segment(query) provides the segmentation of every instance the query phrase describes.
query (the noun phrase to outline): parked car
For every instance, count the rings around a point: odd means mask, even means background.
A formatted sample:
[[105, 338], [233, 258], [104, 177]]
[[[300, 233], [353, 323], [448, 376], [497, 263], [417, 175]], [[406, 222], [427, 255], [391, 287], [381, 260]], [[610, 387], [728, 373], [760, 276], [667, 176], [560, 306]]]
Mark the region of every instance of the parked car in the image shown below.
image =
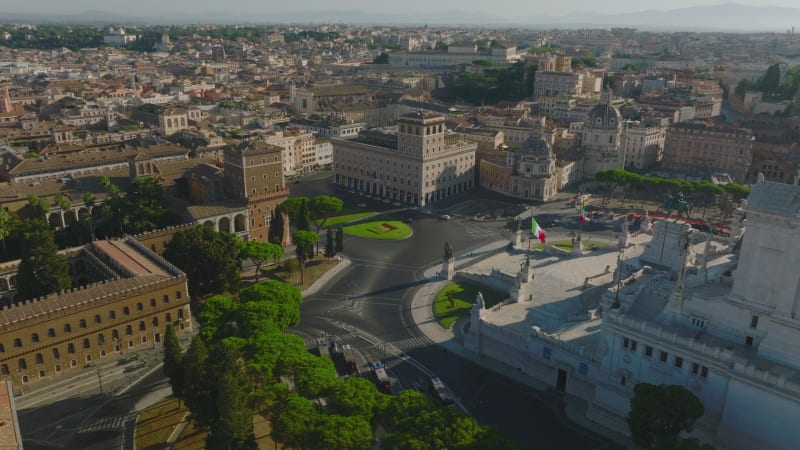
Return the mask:
[[392, 205], [396, 207], [399, 207], [403, 205], [399, 202], [394, 202]]
[[440, 219], [445, 220], [450, 220], [451, 218], [452, 217], [447, 214], [444, 214], [440, 216]]
[[421, 212], [426, 215], [431, 215], [432, 213], [431, 211], [427, 209], [423, 209]]
[[364, 208], [366, 207], [366, 204], [364, 203], [359, 203], [358, 202], [357, 207]]

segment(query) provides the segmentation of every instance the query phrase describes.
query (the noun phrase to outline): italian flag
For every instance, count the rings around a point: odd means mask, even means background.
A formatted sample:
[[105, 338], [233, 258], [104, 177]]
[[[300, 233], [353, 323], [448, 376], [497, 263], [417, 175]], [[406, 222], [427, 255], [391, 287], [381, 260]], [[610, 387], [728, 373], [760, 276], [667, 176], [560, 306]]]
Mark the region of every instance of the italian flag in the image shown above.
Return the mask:
[[585, 202], [583, 202], [581, 207], [579, 219], [579, 224], [582, 224], [587, 221], [590, 221], [586, 214], [586, 206]]
[[544, 231], [539, 225], [533, 216], [532, 218], [531, 216], [532, 221], [531, 228], [531, 233], [539, 239], [543, 244], [545, 243], [546, 235]]

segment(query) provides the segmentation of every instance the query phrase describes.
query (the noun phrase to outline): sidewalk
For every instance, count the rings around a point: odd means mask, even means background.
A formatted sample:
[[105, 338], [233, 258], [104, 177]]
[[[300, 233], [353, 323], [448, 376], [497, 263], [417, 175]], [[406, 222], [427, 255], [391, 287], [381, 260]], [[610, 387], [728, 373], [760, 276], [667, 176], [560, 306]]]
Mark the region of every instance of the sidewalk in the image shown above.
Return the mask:
[[[469, 316], [458, 319], [450, 330], [440, 326], [433, 313], [433, 303], [438, 292], [451, 281], [439, 277], [440, 263], [425, 270], [425, 278], [429, 281], [415, 292], [411, 305], [411, 315], [416, 325], [427, 338], [451, 352], [471, 361], [483, 367], [540, 391], [552, 391], [554, 387], [524, 374], [496, 360], [467, 350], [463, 345], [462, 331], [469, 322]], [[573, 424], [592, 431], [631, 449], [633, 444], [628, 437], [601, 426], [586, 418], [587, 401], [565, 393], [561, 398], [564, 403], [564, 414]], [[502, 240], [490, 244], [456, 258], [459, 270], [468, 267], [506, 247], [509, 240]]]

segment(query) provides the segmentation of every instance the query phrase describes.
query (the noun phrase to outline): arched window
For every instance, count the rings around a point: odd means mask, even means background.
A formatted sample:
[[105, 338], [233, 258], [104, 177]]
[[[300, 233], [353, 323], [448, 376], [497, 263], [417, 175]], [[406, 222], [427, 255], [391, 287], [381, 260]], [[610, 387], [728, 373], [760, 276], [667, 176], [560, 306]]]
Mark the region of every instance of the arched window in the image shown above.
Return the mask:
[[151, 307], [155, 307], [156, 306], [156, 302], [155, 298], [151, 298], [153, 299], [150, 299], [150, 303]]
[[27, 368], [27, 364], [25, 359], [23, 358], [18, 360], [18, 366], [19, 370], [26, 370]]
[[37, 364], [43, 364], [44, 360], [43, 356], [41, 353], [37, 353], [35, 356], [35, 360]]
[[67, 349], [68, 353], [73, 354], [75, 353], [75, 347], [73, 343], [69, 343]]
[[144, 331], [146, 330], [146, 326], [144, 321], [140, 321], [139, 324], [139, 329], [140, 331]]
[[127, 315], [126, 316], [130, 314], [130, 311], [128, 307], [126, 306], [124, 307], [123, 308], [123, 315]]
[[2, 344], [0, 344], [0, 353], [5, 352], [4, 345]]
[[9, 375], [9, 369], [7, 364], [3, 364], [1, 365], [0, 366], [0, 374], [5, 375]]
[[105, 343], [105, 339], [104, 334], [101, 333], [97, 335], [97, 339], [98, 345], [104, 345]]
[[138, 302], [137, 305], [137, 311], [143, 311], [143, 304], [140, 302]]
[[52, 355], [54, 359], [59, 359], [60, 357], [60, 352], [58, 348], [53, 348], [52, 351]]
[[113, 329], [115, 330], [112, 330], [112, 339], [117, 340], [119, 339], [119, 333], [117, 329]]
[[110, 310], [108, 315], [110, 320], [115, 320], [116, 318], [116, 314], [114, 310]]
[[167, 295], [163, 295], [163, 303], [169, 303], [169, 296]]
[[86, 320], [84, 319], [80, 319], [79, 323], [79, 327], [82, 328], [86, 328], [87, 326]]
[[64, 332], [66, 333], [70, 333], [72, 332], [71, 325], [69, 324], [65, 324], [64, 327]]
[[172, 321], [171, 317], [171, 313], [166, 313], [165, 317], [165, 321], [168, 323], [171, 323]]
[[84, 338], [86, 339], [83, 339], [83, 348], [86, 349], [90, 348], [90, 342], [88, 338]]
[[102, 322], [101, 316], [99, 315], [95, 315], [94, 318], [94, 323], [99, 324]]
[[22, 342], [20, 338], [15, 338], [14, 341], [14, 346], [15, 348], [19, 348], [22, 347]]
[[131, 325], [127, 325], [125, 329], [125, 334], [129, 336], [133, 334], [132, 331], [132, 327]]
[[40, 341], [38, 333], [32, 333], [31, 338], [31, 339], [33, 343], [37, 343]]
[[153, 317], [152, 321], [152, 325], [155, 327], [156, 327], [160, 324], [159, 323], [158, 317]]
[[50, 338], [56, 337], [56, 334], [54, 328], [49, 328], [48, 331], [48, 337], [52, 337]]

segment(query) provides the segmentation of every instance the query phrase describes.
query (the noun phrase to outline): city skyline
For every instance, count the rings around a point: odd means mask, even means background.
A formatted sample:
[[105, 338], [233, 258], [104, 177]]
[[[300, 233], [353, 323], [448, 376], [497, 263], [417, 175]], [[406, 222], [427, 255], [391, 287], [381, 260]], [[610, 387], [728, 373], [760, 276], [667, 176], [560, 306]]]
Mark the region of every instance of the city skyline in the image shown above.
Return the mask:
[[493, 17], [511, 21], [519, 18], [539, 15], [557, 17], [580, 13], [618, 14], [648, 11], [665, 11], [685, 8], [731, 4], [756, 7], [794, 7], [798, 4], [792, 0], [771, 0], [766, 4], [758, 0], [739, 0], [732, 2], [717, 0], [677, 0], [664, 5], [650, 6], [634, 0], [624, 0], [602, 5], [586, 0], [568, 0], [556, 3], [540, 1], [524, 2], [517, 0], [501, 0], [490, 3], [476, 0], [445, 0], [437, 2], [432, 8], [429, 3], [422, 0], [409, 0], [400, 4], [393, 2], [378, 2], [362, 0], [341, 0], [334, 5], [323, 0], [303, 0], [289, 4], [272, 5], [254, 0], [237, 0], [231, 3], [235, 7], [223, 10], [218, 2], [203, 0], [196, 1], [178, 0], [166, 4], [152, 0], [143, 0], [132, 4], [128, 2], [92, 0], [82, 0], [78, 5], [51, 0], [32, 0], [24, 3], [16, 3], [5, 11], [9, 14], [34, 14], [71, 15], [89, 11], [100, 11], [110, 14], [143, 17], [183, 14], [194, 16], [210, 13], [219, 13], [233, 17], [254, 14], [292, 14], [319, 11], [357, 11], [370, 14], [423, 14], [426, 10], [432, 13], [452, 11], [486, 14], [489, 19]]

